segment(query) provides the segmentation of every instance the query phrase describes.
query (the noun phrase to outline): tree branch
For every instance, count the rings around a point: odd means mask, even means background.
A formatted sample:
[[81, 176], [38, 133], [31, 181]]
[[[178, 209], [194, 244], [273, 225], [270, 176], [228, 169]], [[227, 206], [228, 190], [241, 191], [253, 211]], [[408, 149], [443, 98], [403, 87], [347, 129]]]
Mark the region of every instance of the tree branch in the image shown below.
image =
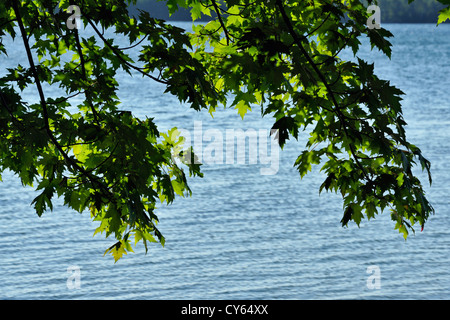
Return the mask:
[[148, 73], [143, 71], [139, 68], [130, 63], [123, 58], [119, 49], [111, 45], [103, 35], [97, 28], [94, 23], [93, 23], [89, 17], [86, 17], [88, 22], [97, 34], [101, 39], [113, 52], [124, 64], [133, 69], [148, 77], [157, 82], [164, 84], [168, 84], [168, 82], [157, 78]]
[[[280, 10], [281, 15], [290, 33], [298, 47], [321, 81], [324, 85], [328, 92], [330, 98], [334, 106], [333, 110], [336, 114], [341, 122], [344, 130], [345, 135], [349, 138], [348, 130], [346, 126], [345, 117], [340, 110], [339, 105], [333, 92], [325, 77], [311, 58], [306, 50], [303, 46], [299, 37], [295, 31], [290, 20], [285, 11], [283, 5], [282, 0], [276, 0], [276, 4]], [[349, 143], [349, 148], [352, 155], [357, 165], [360, 169], [368, 181], [372, 181], [371, 180], [363, 166], [361, 164], [355, 152], [353, 145]]]
[[[79, 36], [77, 28], [76, 27], [74, 31], [75, 35], [75, 40], [79, 57], [80, 57], [80, 61], [82, 73], [84, 80], [87, 80], [87, 76], [85, 66], [85, 60], [82, 52], [82, 48], [79, 40]], [[94, 117], [94, 121], [100, 126], [100, 124], [98, 121], [99, 116], [93, 104], [91, 99], [90, 88], [85, 89], [85, 96], [86, 94], [87, 101], [92, 112]]]
[[98, 178], [90, 173], [80, 166], [74, 160], [70, 158], [60, 145], [50, 128], [48, 112], [47, 105], [45, 98], [44, 92], [41, 85], [33, 59], [26, 32], [25, 30], [17, 3], [17, 1], [13, 1], [13, 8], [17, 18], [20, 31], [23, 39], [24, 45], [27, 55], [28, 60], [30, 65], [39, 95], [43, 112], [45, 130], [51, 142], [57, 149], [61, 154], [69, 166], [71, 166], [74, 170], [79, 172], [90, 180], [93, 185], [96, 185], [106, 194], [104, 195], [111, 198], [111, 194], [105, 187], [102, 182], [98, 181]]
[[212, 0], [212, 3], [214, 7], [214, 9], [218, 17], [220, 24], [221, 25], [223, 30], [225, 34], [225, 36], [227, 40], [227, 45], [229, 45], [230, 41], [230, 40], [226, 26], [225, 26], [220, 13], [219, 11], [220, 11], [217, 5], [215, 0]]

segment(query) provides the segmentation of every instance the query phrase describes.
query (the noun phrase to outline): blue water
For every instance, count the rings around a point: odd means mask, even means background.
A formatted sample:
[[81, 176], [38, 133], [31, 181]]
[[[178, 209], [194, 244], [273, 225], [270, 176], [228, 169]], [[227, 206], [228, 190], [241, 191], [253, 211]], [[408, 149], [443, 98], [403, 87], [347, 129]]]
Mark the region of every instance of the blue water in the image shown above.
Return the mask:
[[[315, 167], [302, 181], [292, 164], [303, 149], [308, 134], [304, 132], [299, 141], [291, 140], [280, 154], [280, 169], [276, 175], [260, 175], [262, 165], [214, 164], [204, 166], [205, 178], [190, 180], [193, 196], [185, 199], [179, 197], [172, 206], [161, 205], [157, 212], [160, 219], [159, 228], [166, 238], [166, 246], [153, 245], [146, 256], [141, 245], [114, 265], [112, 257], [102, 255], [114, 239], [104, 239], [102, 235], [92, 236], [97, 225], [91, 221], [89, 214], [78, 214], [57, 203], [53, 211], [38, 218], [30, 204], [36, 194], [31, 188], [23, 188], [17, 178], [5, 172], [0, 188], [0, 298], [5, 299], [450, 299], [450, 192], [448, 164], [450, 160], [450, 104], [448, 97], [450, 86], [450, 25], [383, 25], [394, 33], [392, 61], [365, 45], [361, 57], [375, 62], [376, 72], [381, 78], [388, 79], [407, 94], [403, 105], [409, 139], [421, 148], [425, 156], [432, 162], [433, 186], [427, 188], [429, 198], [436, 210], [422, 231], [410, 236], [407, 241], [395, 230], [388, 211], [371, 221], [364, 220], [359, 228], [352, 224], [347, 228], [341, 228], [342, 200], [338, 195], [324, 193], [319, 196], [318, 189], [324, 178]], [[198, 113], [179, 103], [174, 97], [162, 94], [163, 87], [137, 76], [132, 78], [121, 76], [119, 82], [122, 107], [133, 111], [134, 115], [155, 117], [156, 123], [162, 131], [175, 126], [192, 129], [194, 120], [203, 121], [203, 128], [238, 128], [271, 129], [272, 119], [261, 119], [257, 109], [242, 121], [234, 110], [218, 110], [213, 119], [206, 113]], [[0, 57], [1, 69], [18, 64], [27, 65], [19, 42], [10, 49], [10, 58]], [[80, 267], [80, 287], [70, 289], [67, 284], [69, 266]], [[367, 285], [369, 266], [378, 266], [380, 288], [370, 289]], [[24, 100], [36, 99], [34, 90], [24, 92]], [[45, 87], [47, 94], [53, 94], [57, 89]]]

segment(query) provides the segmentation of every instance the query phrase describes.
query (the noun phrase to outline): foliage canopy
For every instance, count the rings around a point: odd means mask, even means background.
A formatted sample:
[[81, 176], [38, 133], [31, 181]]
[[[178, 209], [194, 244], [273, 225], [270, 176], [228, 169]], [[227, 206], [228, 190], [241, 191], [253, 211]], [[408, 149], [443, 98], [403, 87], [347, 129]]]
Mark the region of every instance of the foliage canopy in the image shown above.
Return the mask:
[[[262, 115], [274, 117], [274, 128], [279, 130], [281, 148], [290, 136], [297, 138], [301, 130], [312, 129], [306, 148], [298, 157], [295, 166], [302, 177], [317, 163], [328, 176], [319, 189], [342, 193], [344, 208], [341, 222], [344, 227], [351, 221], [359, 224], [364, 217], [371, 218], [388, 207], [396, 227], [406, 237], [416, 223], [423, 225], [433, 211], [422, 186], [412, 170], [417, 161], [427, 173], [431, 184], [430, 162], [424, 158], [419, 148], [406, 140], [401, 103], [402, 91], [374, 75], [374, 65], [359, 58], [354, 63], [338, 58], [341, 51], [349, 48], [357, 58], [361, 36], [368, 37], [371, 45], [390, 57], [392, 35], [387, 29], [367, 29], [366, 22], [370, 14], [360, 0], [287, 1], [213, 0], [168, 0], [167, 5], [171, 14], [181, 7], [189, 8], [194, 21], [205, 15], [215, 17], [206, 24], [195, 24], [191, 33], [152, 17], [142, 10], [137, 20], [128, 15], [127, 6], [131, 1], [118, 0], [98, 1], [88, 0], [78, 1], [82, 26], [92, 28], [97, 37], [82, 38], [76, 28], [68, 29], [70, 0], [44, 0], [24, 1], [14, 0], [0, 3], [0, 54], [7, 56], [8, 49], [2, 40], [7, 36], [21, 42], [27, 54], [26, 64], [6, 69], [0, 80], [0, 172], [11, 170], [19, 177], [23, 185], [33, 186], [41, 192], [32, 202], [38, 215], [51, 208], [54, 196], [62, 197], [66, 205], [80, 212], [90, 210], [93, 220], [101, 222], [96, 231], [115, 236], [116, 242], [105, 253], [110, 252], [116, 261], [133, 248], [130, 243], [142, 241], [146, 249], [149, 242], [159, 242], [164, 245], [164, 238], [157, 228], [156, 204], [161, 201], [171, 203], [176, 196], [190, 194], [185, 169], [193, 176], [202, 176], [191, 149], [180, 151], [184, 164], [177, 163], [171, 155], [182, 141], [175, 129], [161, 134], [152, 118], [140, 119], [119, 108], [117, 71], [138, 72], [146, 79], [164, 84], [166, 91], [196, 110], [205, 109], [212, 113], [221, 105], [235, 108], [242, 117], [250, 110], [260, 108]], [[104, 35], [104, 30], [110, 28], [128, 39], [130, 46], [122, 49]], [[38, 103], [23, 101], [21, 91], [28, 87], [35, 87], [39, 96]], [[42, 87], [44, 83], [62, 88], [65, 96], [49, 96]], [[449, 18], [449, 7], [440, 11], [439, 24]], [[130, 48], [140, 49], [138, 59], [132, 60]], [[82, 103], [73, 102], [81, 97]]]

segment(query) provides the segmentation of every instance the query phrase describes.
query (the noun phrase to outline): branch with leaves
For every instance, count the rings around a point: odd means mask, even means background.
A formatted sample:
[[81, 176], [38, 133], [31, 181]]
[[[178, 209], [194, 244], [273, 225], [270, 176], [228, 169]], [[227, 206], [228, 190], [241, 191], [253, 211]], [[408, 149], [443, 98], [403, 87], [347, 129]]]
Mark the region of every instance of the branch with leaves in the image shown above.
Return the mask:
[[[198, 29], [201, 33], [196, 33], [195, 42], [214, 48], [209, 65], [220, 60], [221, 67], [213, 68], [217, 85], [236, 97], [231, 103], [242, 116], [256, 105], [260, 105], [263, 115], [274, 115], [275, 121], [273, 128], [278, 130], [279, 139], [281, 148], [291, 136], [298, 138], [301, 129], [313, 126], [306, 148], [294, 163], [302, 177], [310, 171], [313, 164], [320, 165], [327, 176], [319, 190], [333, 190], [342, 194], [344, 204], [343, 227], [353, 220], [358, 226], [363, 217], [371, 218], [389, 206], [396, 227], [406, 237], [416, 222], [423, 226], [428, 217], [434, 210], [425, 197], [425, 192], [420, 182], [413, 174], [411, 169], [416, 158], [431, 177], [429, 161], [422, 157], [420, 149], [406, 140], [400, 100], [403, 92], [375, 76], [373, 65], [357, 57], [360, 45], [358, 37], [368, 36], [371, 46], [391, 57], [391, 44], [387, 39], [393, 35], [386, 29], [368, 29], [366, 23], [368, 16], [366, 8], [361, 1], [342, 2], [338, 1], [288, 2], [276, 0], [259, 4], [247, 1], [234, 2], [224, 1], [220, 4], [224, 12], [233, 12], [219, 23], [214, 20]], [[220, 38], [215, 30], [225, 29], [237, 40], [224, 49], [219, 46]], [[357, 63], [339, 59], [340, 52], [349, 48], [357, 58]]]
[[[190, 8], [193, 21], [207, 14], [212, 19], [204, 25], [196, 23], [190, 32], [154, 18], [149, 12], [141, 11], [138, 20], [128, 15], [128, 5], [137, 1], [113, 0], [104, 1], [84, 0], [79, 2], [83, 27], [92, 29], [97, 37], [83, 37], [80, 32], [66, 28], [68, 1], [44, 0], [0, 2], [0, 54], [2, 58], [9, 54], [4, 37], [15, 39], [19, 29], [29, 66], [11, 65], [6, 67], [0, 83], [0, 169], [13, 171], [24, 185], [33, 187], [41, 193], [32, 201], [39, 216], [52, 207], [54, 197], [62, 197], [66, 205], [79, 212], [89, 211], [93, 220], [100, 224], [95, 232], [114, 237], [114, 243], [106, 250], [116, 261], [132, 249], [133, 244], [166, 243], [157, 226], [156, 204], [173, 202], [177, 196], [191, 195], [184, 170], [193, 176], [203, 176], [196, 161], [175, 162], [172, 156], [173, 152], [196, 159], [192, 149], [179, 151], [182, 141], [176, 128], [161, 134], [152, 118], [138, 119], [130, 112], [119, 109], [117, 72], [121, 69], [165, 86], [165, 93], [173, 95], [192, 109], [213, 112], [221, 105], [233, 108], [243, 117], [255, 108], [260, 108], [262, 116], [273, 117], [273, 129], [277, 129], [281, 149], [290, 137], [297, 138], [311, 128], [305, 148], [294, 164], [303, 178], [316, 164], [327, 176], [319, 189], [341, 193], [343, 201], [343, 227], [353, 220], [358, 226], [364, 217], [370, 219], [388, 207], [396, 228], [406, 237], [418, 222], [422, 227], [434, 211], [414, 170], [416, 163], [427, 172], [431, 183], [431, 164], [406, 137], [401, 105], [403, 92], [375, 75], [373, 65], [359, 58], [360, 37], [367, 36], [372, 47], [391, 57], [390, 32], [382, 28], [370, 30], [365, 26], [368, 14], [362, 0], [342, 1], [323, 0], [290, 2], [278, 0], [261, 1], [245, 0], [166, 0], [169, 12], [174, 13], [179, 7]], [[21, 91], [34, 85], [37, 89], [39, 101], [23, 101]], [[121, 48], [104, 35], [109, 28], [129, 43]], [[54, 97], [44, 93], [43, 83], [63, 89], [66, 95]], [[352, 50], [356, 62], [342, 60], [338, 55], [345, 50]], [[447, 8], [440, 11], [438, 25], [450, 17]], [[132, 60], [129, 52], [138, 52], [137, 62]], [[67, 54], [73, 59], [60, 59]]]

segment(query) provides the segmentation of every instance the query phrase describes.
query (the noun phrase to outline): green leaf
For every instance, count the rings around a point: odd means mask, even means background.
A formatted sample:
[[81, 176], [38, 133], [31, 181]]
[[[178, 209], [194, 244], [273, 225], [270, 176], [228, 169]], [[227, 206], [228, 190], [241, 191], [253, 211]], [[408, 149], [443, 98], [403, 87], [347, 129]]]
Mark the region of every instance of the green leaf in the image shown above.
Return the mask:
[[343, 227], [348, 225], [348, 223], [351, 219], [353, 214], [353, 209], [351, 205], [350, 205], [345, 209], [343, 217], [340, 221]]
[[80, 144], [73, 146], [73, 152], [78, 161], [82, 162], [83, 164], [89, 157], [91, 152], [88, 148], [88, 145]]
[[47, 204], [52, 210], [52, 203], [49, 198], [45, 191], [42, 192], [42, 193], [35, 198], [34, 199], [32, 202], [33, 205], [34, 203], [34, 207], [39, 217], [44, 213], [47, 208]]
[[450, 19], [450, 6], [448, 7], [443, 9], [439, 11], [439, 14], [437, 24], [438, 25], [444, 22], [449, 19]]
[[243, 120], [245, 115], [248, 111], [251, 111], [251, 108], [247, 102], [240, 100], [235, 107], [238, 111], [238, 113], [241, 117]]
[[275, 139], [276, 137], [281, 148], [283, 148], [286, 142], [289, 138], [289, 133], [290, 133], [295, 137], [299, 136], [298, 135], [298, 128], [293, 118], [284, 116], [275, 122], [276, 123], [272, 126], [271, 131], [275, 131]]
[[336, 177], [334, 173], [332, 173], [328, 175], [328, 176], [325, 180], [320, 187], [319, 192], [320, 193], [322, 192], [323, 188], [325, 188], [327, 192], [329, 190], [331, 185], [336, 179]]
[[113, 245], [106, 250], [104, 254], [105, 256], [108, 252], [109, 253], [113, 256], [115, 264], [124, 254], [127, 255], [127, 251], [123, 242], [121, 241], [119, 241]]
[[391, 48], [392, 44], [385, 38], [392, 37], [393, 37], [393, 34], [389, 31], [385, 29], [381, 28], [382, 29], [369, 29], [368, 31], [368, 35], [373, 49], [375, 46], [387, 56], [391, 58], [392, 49]]

